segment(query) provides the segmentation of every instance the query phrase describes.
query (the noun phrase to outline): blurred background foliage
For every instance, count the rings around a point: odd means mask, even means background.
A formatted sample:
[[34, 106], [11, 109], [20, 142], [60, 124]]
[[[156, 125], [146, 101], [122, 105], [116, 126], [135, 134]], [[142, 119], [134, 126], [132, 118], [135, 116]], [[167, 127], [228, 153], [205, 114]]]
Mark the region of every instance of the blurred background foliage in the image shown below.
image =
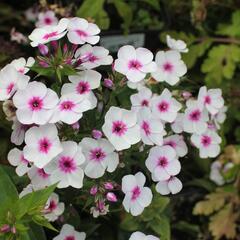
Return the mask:
[[[191, 149], [188, 157], [182, 160], [183, 169], [181, 173], [181, 178], [184, 183], [184, 188], [180, 194], [169, 198], [159, 196], [155, 198], [151, 207], [146, 209], [141, 217], [135, 218], [121, 211], [120, 206], [106, 217], [94, 220], [89, 218], [87, 207], [91, 204], [91, 200], [84, 199], [84, 192], [79, 193], [76, 189], [67, 189], [64, 194], [60, 191], [61, 199], [68, 205], [63, 218], [78, 229], [87, 231], [91, 239], [101, 239], [110, 240], [114, 239], [125, 240], [131, 231], [140, 230], [161, 236], [161, 240], [177, 239], [191, 240], [230, 239], [240, 239], [240, 202], [239, 198], [240, 180], [239, 166], [240, 162], [240, 33], [240, 0], [188, 0], [184, 1], [174, 0], [71, 0], [41, 1], [25, 0], [18, 1], [12, 0], [2, 1], [0, 3], [0, 68], [11, 60], [23, 56], [34, 56], [34, 49], [30, 48], [25, 41], [19, 42], [13, 41], [14, 31], [20, 32], [27, 37], [34, 27], [34, 23], [27, 21], [24, 12], [31, 7], [41, 11], [49, 9], [55, 11], [58, 16], [79, 16], [95, 22], [103, 29], [102, 35], [110, 35], [116, 33], [125, 35], [137, 32], [143, 32], [146, 36], [145, 45], [155, 52], [161, 48], [165, 48], [165, 37], [167, 33], [174, 37], [186, 41], [189, 47], [189, 52], [183, 56], [189, 70], [181, 85], [181, 89], [187, 90], [195, 94], [200, 86], [217, 87], [222, 89], [228, 107], [227, 118], [221, 131], [221, 135], [224, 139], [222, 145], [222, 154], [218, 160], [224, 164], [232, 162], [235, 167], [223, 175], [227, 183], [222, 186], [218, 186], [209, 179], [211, 160], [198, 158], [195, 150]], [[4, 113], [0, 112], [0, 159], [2, 164], [7, 164], [6, 156], [10, 146], [9, 140], [12, 126], [5, 119]], [[12, 168], [4, 166], [17, 188], [21, 188], [27, 184], [25, 179], [17, 178]], [[132, 161], [136, 165], [136, 160], [126, 153], [124, 161]], [[41, 236], [41, 240], [50, 239], [55, 234], [47, 230], [48, 238]], [[129, 96], [129, 92], [124, 90], [119, 96]], [[139, 154], [138, 162], [143, 163], [144, 157]], [[74, 198], [75, 205], [70, 204]], [[56, 227], [62, 223], [57, 221]]]

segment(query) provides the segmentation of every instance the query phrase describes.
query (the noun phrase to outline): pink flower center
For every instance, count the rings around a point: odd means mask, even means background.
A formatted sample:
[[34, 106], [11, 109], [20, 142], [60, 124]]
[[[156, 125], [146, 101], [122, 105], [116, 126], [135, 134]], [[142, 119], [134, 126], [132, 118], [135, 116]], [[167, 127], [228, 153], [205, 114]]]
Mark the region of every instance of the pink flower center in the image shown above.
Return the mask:
[[132, 195], [131, 200], [134, 201], [139, 197], [141, 193], [141, 189], [137, 186], [132, 190]]
[[50, 175], [45, 172], [44, 169], [38, 169], [37, 171], [38, 175], [44, 179], [47, 179]]
[[41, 153], [48, 154], [48, 153], [50, 150], [52, 146], [52, 144], [49, 139], [45, 138], [44, 138], [40, 140], [39, 141], [39, 150]]
[[145, 101], [144, 99], [141, 103], [141, 106], [145, 106], [148, 107], [149, 105], [149, 101], [145, 99]]
[[15, 85], [14, 83], [10, 83], [7, 87], [7, 94], [10, 94], [12, 91]]
[[117, 134], [115, 135], [121, 136], [125, 134], [127, 130], [127, 125], [122, 121], [115, 121], [114, 123], [113, 121], [112, 129], [112, 133]]
[[203, 137], [202, 135], [201, 142], [204, 147], [208, 147], [211, 143], [212, 141], [211, 137], [207, 136], [208, 135], [204, 135]]
[[150, 127], [148, 122], [144, 121], [143, 120], [141, 127], [144, 131], [146, 135], [149, 135], [150, 133]]
[[158, 166], [163, 167], [161, 168], [165, 168], [168, 164], [168, 161], [166, 157], [165, 156], [161, 156], [158, 160]]
[[51, 200], [47, 209], [48, 212], [50, 212], [54, 211], [57, 207], [57, 205], [55, 201]]
[[167, 62], [163, 65], [163, 70], [166, 72], [171, 73], [173, 70], [173, 65], [171, 63]]
[[73, 158], [66, 156], [62, 156], [59, 161], [59, 167], [62, 172], [67, 173], [71, 173], [76, 170], [77, 166], [76, 167], [76, 163]]
[[26, 165], [30, 162], [24, 158], [23, 154], [21, 154], [20, 161], [25, 164], [26, 164]]
[[44, 20], [44, 21], [46, 25], [50, 25], [52, 23], [52, 19], [48, 17], [47, 16]]
[[43, 36], [44, 41], [45, 40], [48, 40], [50, 38], [55, 37], [59, 34], [58, 33], [57, 31], [49, 33], [48, 33]]
[[158, 108], [160, 112], [167, 112], [169, 108], [169, 103], [165, 101], [163, 101], [159, 103]]
[[206, 97], [205, 95], [204, 103], [207, 104], [211, 104], [211, 97], [207, 95]]
[[88, 35], [85, 31], [79, 30], [75, 30], [76, 33], [81, 37], [87, 37]]
[[104, 160], [106, 156], [106, 153], [100, 148], [94, 148], [96, 149], [92, 149], [90, 152], [90, 160], [97, 161], [95, 162], [100, 162]]
[[63, 239], [66, 240], [75, 240], [75, 237], [73, 236], [67, 236]]
[[192, 111], [189, 115], [189, 120], [196, 122], [200, 120], [201, 114], [200, 110], [197, 109], [197, 110]]
[[80, 83], [78, 84], [76, 89], [77, 93], [81, 94], [85, 94], [89, 92], [90, 90], [90, 86], [88, 82], [80, 81], [82, 82], [78, 82]]
[[97, 57], [91, 53], [90, 53], [87, 58], [88, 61], [94, 63], [97, 59], [98, 61], [98, 57]]
[[128, 64], [128, 68], [131, 69], [139, 70], [142, 66], [142, 64], [137, 60], [131, 60]]
[[24, 74], [25, 69], [23, 68], [22, 68], [18, 70], [18, 72]]
[[60, 105], [61, 112], [62, 111], [71, 111], [75, 106], [75, 105], [72, 101], [66, 100], [68, 101], [63, 101]]
[[165, 141], [164, 145], [168, 145], [174, 148], [176, 148], [177, 145], [176, 142], [175, 142], [171, 140], [166, 142]]
[[38, 97], [33, 97], [28, 103], [29, 106], [32, 111], [38, 111], [42, 109], [43, 107], [43, 100]]

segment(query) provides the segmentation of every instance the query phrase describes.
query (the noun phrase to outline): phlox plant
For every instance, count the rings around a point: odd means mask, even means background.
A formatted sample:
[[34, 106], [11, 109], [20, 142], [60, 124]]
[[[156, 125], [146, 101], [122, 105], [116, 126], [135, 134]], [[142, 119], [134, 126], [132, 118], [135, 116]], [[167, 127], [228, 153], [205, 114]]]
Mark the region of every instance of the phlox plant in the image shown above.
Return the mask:
[[[59, 195], [53, 192], [56, 187], [61, 194], [69, 187], [68, 195], [74, 187], [80, 193], [93, 200], [87, 207], [89, 213], [95, 218], [108, 214], [120, 205], [127, 212], [136, 217], [142, 214], [145, 208], [151, 205], [154, 194], [166, 195], [179, 193], [184, 188], [179, 176], [182, 158], [187, 155], [189, 148], [197, 148], [201, 158], [216, 157], [220, 152], [221, 139], [218, 131], [225, 118], [226, 110], [220, 89], [208, 89], [203, 85], [197, 93], [177, 89], [186, 77], [187, 68], [180, 56], [189, 50], [184, 42], [167, 36], [168, 51], [157, 51], [155, 56], [149, 49], [127, 45], [120, 48], [115, 61], [106, 48], [96, 45], [100, 39], [100, 30], [97, 25], [81, 18], [63, 18], [58, 21], [50, 12], [40, 16], [37, 26], [29, 36], [31, 46], [38, 50], [37, 58], [15, 59], [0, 71], [0, 96], [7, 119], [12, 122], [11, 142], [16, 145], [8, 154], [9, 163], [16, 167], [16, 173], [20, 176], [26, 175], [29, 179], [29, 183], [18, 196], [20, 202], [25, 203], [40, 193], [47, 197], [37, 208], [38, 215], [32, 218], [35, 222], [49, 228], [54, 229], [48, 222], [53, 222], [60, 218], [65, 209], [65, 204]], [[0, 218], [0, 233], [10, 239], [20, 239], [25, 230], [22, 225], [16, 224], [19, 214], [10, 211], [13, 216]], [[83, 240], [88, 237], [85, 232], [79, 232], [66, 222], [54, 240]], [[136, 231], [129, 236], [129, 240], [156, 240], [162, 237]], [[144, 156], [143, 161], [139, 156]], [[8, 209], [5, 214], [10, 214]]]

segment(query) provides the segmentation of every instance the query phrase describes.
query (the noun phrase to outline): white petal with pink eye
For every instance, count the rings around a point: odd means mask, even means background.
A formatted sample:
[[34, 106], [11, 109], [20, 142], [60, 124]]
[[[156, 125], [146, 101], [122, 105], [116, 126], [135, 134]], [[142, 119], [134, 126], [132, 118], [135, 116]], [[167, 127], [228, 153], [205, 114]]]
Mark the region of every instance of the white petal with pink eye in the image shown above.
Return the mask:
[[10, 64], [11, 65], [20, 73], [25, 74], [28, 72], [30, 67], [32, 67], [35, 61], [33, 57], [29, 57], [27, 60], [27, 62], [22, 56], [21, 58], [13, 60]]
[[81, 147], [86, 160], [84, 164], [84, 171], [87, 176], [91, 178], [98, 178], [103, 176], [105, 172], [105, 171], [112, 172], [116, 169], [119, 163], [119, 157], [111, 143], [107, 140], [102, 138], [97, 140], [90, 138], [83, 138], [83, 139], [80, 144]]
[[146, 235], [141, 232], [137, 231], [138, 232], [134, 232], [130, 237], [129, 240], [160, 240], [159, 238], [152, 235]]
[[96, 46], [92, 46], [88, 44], [86, 44], [76, 50], [75, 57], [76, 62], [79, 66], [76, 68], [81, 69], [92, 69], [97, 67], [101, 65], [108, 65], [112, 64], [113, 60], [112, 56], [109, 55], [109, 50], [105, 49], [104, 47]]
[[24, 141], [25, 134], [26, 130], [31, 126], [27, 125], [24, 125], [20, 123], [17, 119], [14, 119], [14, 121], [12, 127], [12, 131], [13, 129], [11, 136], [11, 142], [18, 146], [22, 144]]
[[50, 179], [50, 175], [45, 172], [43, 168], [38, 168], [34, 166], [28, 171], [28, 173], [27, 174], [31, 181], [32, 186], [35, 191], [38, 190], [42, 189], [51, 185]]
[[118, 151], [129, 148], [131, 145], [135, 144], [140, 141], [140, 129], [138, 125], [137, 124], [137, 118], [136, 113], [133, 112], [128, 110], [123, 109], [116, 107], [111, 107], [105, 116], [105, 122], [103, 126], [102, 125], [102, 129], [105, 135], [111, 143], [115, 148]]
[[217, 129], [220, 129], [220, 124], [224, 123], [225, 119], [226, 121], [226, 117], [227, 107], [225, 106], [223, 106], [219, 111], [217, 114], [211, 116], [211, 118], [213, 121]]
[[146, 74], [152, 72], [156, 71], [157, 67], [156, 68], [156, 63], [152, 61], [153, 59], [153, 55], [148, 49], [144, 48], [140, 48], [134, 49], [134, 47], [129, 45], [128, 45], [121, 47], [118, 52], [118, 59], [115, 60], [114, 67], [115, 71], [119, 72], [127, 77], [128, 80], [135, 83], [141, 81], [145, 78]]
[[47, 26], [54, 26], [58, 24], [58, 20], [56, 16], [55, 17], [55, 12], [49, 10], [49, 11], [44, 12], [40, 12], [38, 15], [38, 21], [36, 23], [36, 27], [40, 27], [39, 28]]
[[187, 47], [186, 43], [184, 41], [180, 40], [176, 40], [173, 38], [171, 38], [168, 34], [166, 37], [167, 44], [170, 49], [178, 51], [184, 53], [186, 53], [190, 50]]
[[186, 143], [185, 144], [183, 136], [179, 135], [175, 134], [177, 135], [172, 135], [165, 138], [164, 139], [164, 145], [168, 145], [174, 148], [176, 152], [179, 157], [183, 157], [187, 154], [188, 150]]
[[182, 189], [183, 186], [182, 183], [177, 177], [171, 176], [170, 178], [164, 181], [159, 181], [156, 186], [156, 191], [160, 193], [162, 195], [166, 195], [171, 194], [169, 193], [175, 194], [179, 193]]
[[15, 69], [12, 65], [8, 64], [0, 71], [0, 101], [4, 101], [12, 97], [17, 90], [20, 89], [24, 89], [27, 85], [30, 79], [30, 77], [20, 73]]
[[31, 43], [30, 43], [32, 47], [36, 47], [40, 44], [45, 44], [52, 41], [58, 40], [63, 37], [66, 33], [67, 26], [69, 22], [70, 21], [66, 18], [62, 18], [58, 23], [56, 26], [46, 26], [39, 28], [34, 29], [32, 33], [29, 36], [30, 41], [31, 39]]
[[86, 43], [95, 44], [99, 42], [100, 37], [96, 35], [100, 33], [100, 30], [96, 24], [92, 23], [90, 23], [86, 20], [82, 18], [78, 18], [76, 17], [71, 19], [70, 20], [68, 26], [68, 32], [67, 36], [69, 41], [74, 44], [82, 44]]
[[13, 102], [17, 109], [16, 114], [19, 121], [23, 124], [36, 124], [43, 125], [49, 122], [50, 118], [52, 117], [54, 108], [56, 107], [59, 100], [57, 94], [53, 90], [49, 89], [42, 83], [36, 81], [29, 83], [25, 89], [17, 91], [13, 98]]
[[167, 146], [156, 146], [150, 149], [149, 155], [145, 162], [146, 166], [151, 173], [152, 173], [154, 181], [161, 181], [169, 179], [170, 175], [175, 175], [179, 173], [181, 168], [180, 163], [177, 159], [176, 156], [176, 151], [171, 146], [165, 145]]
[[81, 188], [83, 184], [83, 181], [84, 173], [81, 166], [85, 161], [85, 158], [82, 152], [82, 150], [80, 146], [76, 143], [72, 141], [65, 141], [67, 142], [62, 142], [62, 145], [63, 151], [56, 157], [44, 168], [46, 172], [50, 174], [50, 179], [52, 183], [58, 183], [57, 187], [60, 188], [65, 188], [69, 186], [71, 186], [75, 188]]
[[59, 197], [56, 193], [52, 193], [49, 198], [44, 208], [43, 213], [45, 218], [52, 222], [53, 221], [57, 220], [59, 216], [63, 214], [65, 208], [65, 204], [61, 202], [59, 202]]
[[222, 93], [221, 89], [213, 89], [207, 90], [206, 86], [204, 86], [200, 88], [198, 96], [198, 101], [200, 105], [205, 106], [209, 113], [213, 115], [217, 114], [224, 105], [224, 101], [222, 97]]
[[141, 138], [144, 144], [150, 145], [154, 145], [154, 144], [158, 145], [162, 145], [163, 143], [163, 137], [166, 133], [164, 130], [163, 124], [162, 124], [161, 120], [160, 120], [153, 116], [150, 110], [151, 109], [149, 109], [147, 108], [139, 110], [137, 117], [138, 115], [138, 125], [140, 126], [140, 130]]
[[56, 126], [52, 124], [48, 124], [43, 126], [37, 127], [33, 127], [28, 130], [27, 131], [25, 135], [25, 141], [26, 145], [23, 150], [24, 156], [24, 158], [31, 162], [33, 162], [35, 166], [39, 168], [43, 168], [45, 166], [55, 157], [61, 152], [62, 152], [62, 147], [58, 136], [58, 132]]
[[187, 71], [186, 65], [184, 63], [181, 59], [181, 56], [178, 51], [170, 50], [170, 51], [163, 52], [165, 51], [159, 51], [156, 55], [155, 61], [157, 65], [157, 71], [153, 72], [152, 76], [155, 80], [160, 82], [164, 81], [171, 85], [175, 85], [180, 79]]
[[18, 176], [22, 176], [28, 172], [31, 167], [28, 161], [24, 158], [23, 153], [22, 151], [16, 148], [13, 148], [8, 154], [8, 160], [10, 164], [16, 167], [16, 172]]
[[212, 158], [217, 157], [219, 154], [221, 149], [220, 148], [221, 139], [217, 133], [211, 130], [207, 130], [207, 131], [201, 134], [202, 135], [194, 134], [191, 136], [191, 140], [195, 147], [196, 147], [199, 149], [200, 157], [203, 158], [211, 157]]
[[127, 175], [122, 178], [122, 191], [124, 192], [125, 196], [123, 201], [123, 205], [126, 211], [131, 213], [134, 216], [140, 215], [143, 211], [145, 207], [149, 206], [151, 204], [152, 198], [153, 196], [150, 188], [146, 187], [144, 187], [146, 177], [140, 172], [136, 173], [138, 174], [132, 175]]
[[149, 108], [150, 106], [151, 101], [152, 97], [152, 92], [149, 88], [145, 87], [144, 87], [138, 91], [138, 93], [131, 95], [130, 98], [132, 106], [132, 110], [137, 112], [138, 111], [143, 108]]
[[172, 123], [176, 118], [177, 116], [178, 111], [180, 110], [182, 106], [181, 105], [178, 101], [173, 98], [169, 90], [165, 88], [160, 96], [154, 96], [152, 99], [151, 104], [151, 108], [153, 115], [154, 115], [158, 118], [164, 121]]
[[175, 120], [173, 120], [175, 121], [171, 123], [171, 128], [174, 133], [178, 133], [178, 134], [183, 132], [183, 122], [184, 114], [182, 113], [177, 113], [177, 116]]
[[209, 119], [208, 115], [206, 110], [201, 107], [198, 102], [199, 101], [192, 100], [188, 100], [187, 103], [187, 107], [184, 114], [183, 121], [183, 128], [185, 132], [191, 133], [195, 133], [195, 132], [200, 134], [207, 130], [207, 122]]
[[58, 236], [57, 234], [57, 236], [52, 239], [54, 240], [85, 240], [86, 238], [86, 234], [83, 232], [79, 232], [75, 231], [74, 227], [68, 224], [64, 224], [62, 227], [61, 231], [60, 232]]

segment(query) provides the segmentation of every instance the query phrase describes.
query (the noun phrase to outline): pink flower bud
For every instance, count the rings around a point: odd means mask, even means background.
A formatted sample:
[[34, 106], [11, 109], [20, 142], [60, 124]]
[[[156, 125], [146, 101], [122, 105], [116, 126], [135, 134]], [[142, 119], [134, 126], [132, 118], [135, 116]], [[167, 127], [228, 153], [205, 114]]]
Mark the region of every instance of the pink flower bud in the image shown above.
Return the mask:
[[79, 122], [76, 122], [72, 124], [71, 127], [75, 130], [79, 130], [80, 126]]
[[106, 190], [110, 190], [114, 189], [114, 187], [112, 183], [110, 182], [106, 182], [105, 184], [104, 182], [104, 187]]
[[17, 230], [16, 232], [16, 227], [14, 225], [11, 229], [11, 232], [14, 234], [16, 234]]
[[90, 194], [94, 196], [96, 195], [98, 191], [98, 187], [97, 186], [93, 186], [90, 190]]
[[1, 226], [0, 229], [1, 234], [2, 233], [6, 233], [10, 231], [10, 226], [7, 224], [5, 224]]
[[187, 100], [193, 95], [189, 92], [187, 91], [183, 91], [185, 92], [182, 92], [182, 97], [186, 100]]
[[44, 68], [45, 68], [49, 67], [49, 64], [47, 62], [43, 61], [39, 61], [39, 65]]
[[45, 56], [46, 55], [48, 54], [49, 50], [47, 46], [43, 44], [39, 44], [38, 47], [39, 50], [41, 54]]
[[54, 50], [56, 51], [58, 48], [58, 42], [56, 41], [51, 41], [50, 43]]
[[98, 207], [99, 211], [103, 211], [105, 209], [105, 205], [104, 201], [100, 200], [97, 202], [97, 209]]
[[117, 202], [117, 198], [115, 194], [111, 192], [108, 192], [106, 196], [107, 200], [111, 202]]
[[92, 134], [93, 138], [98, 139], [100, 139], [102, 136], [103, 135], [101, 131], [99, 130], [94, 129], [92, 132]]
[[113, 86], [114, 85], [112, 80], [107, 78], [105, 78], [103, 84], [104, 86], [111, 89]]
[[67, 53], [68, 49], [68, 47], [66, 43], [65, 43], [63, 47], [63, 52], [64, 54]]

